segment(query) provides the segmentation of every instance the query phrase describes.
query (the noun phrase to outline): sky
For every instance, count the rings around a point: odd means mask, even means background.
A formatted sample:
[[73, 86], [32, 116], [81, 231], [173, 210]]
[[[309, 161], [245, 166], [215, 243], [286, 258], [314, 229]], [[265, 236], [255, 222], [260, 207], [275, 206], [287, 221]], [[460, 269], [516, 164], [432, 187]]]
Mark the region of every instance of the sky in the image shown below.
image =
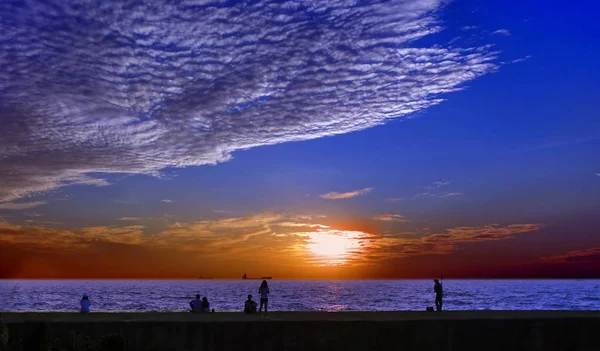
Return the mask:
[[600, 278], [600, 67], [600, 25], [596, 19], [600, 3], [558, 1], [392, 0], [266, 1], [204, 0], [159, 1], [17, 0], [0, 2], [0, 278], [239, 278], [243, 274], [293, 279], [376, 279], [436, 277], [443, 273], [445, 278]]

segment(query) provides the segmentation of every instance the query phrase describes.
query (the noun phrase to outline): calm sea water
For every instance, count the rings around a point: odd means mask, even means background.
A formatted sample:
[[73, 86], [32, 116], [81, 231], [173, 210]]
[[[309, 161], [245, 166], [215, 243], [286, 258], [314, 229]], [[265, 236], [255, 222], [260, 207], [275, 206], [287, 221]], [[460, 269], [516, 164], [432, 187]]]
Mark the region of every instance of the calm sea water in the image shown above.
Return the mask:
[[[0, 280], [0, 310], [49, 310], [72, 311], [79, 309], [79, 300], [84, 292], [89, 294], [93, 311], [183, 311], [188, 309], [188, 304], [196, 293], [207, 296], [213, 308], [219, 311], [240, 311], [248, 293], [258, 299], [257, 292], [260, 281], [226, 280], [88, 280]], [[360, 281], [324, 280], [312, 281], [300, 280], [270, 280], [269, 284], [270, 290], [269, 309], [293, 311], [308, 310], [333, 311], [360, 310], [378, 311], [397, 310], [424, 310], [426, 306], [434, 305], [433, 283], [429, 280], [364, 280]], [[600, 280], [445, 280], [444, 285], [445, 298], [444, 307], [449, 310], [600, 310]]]

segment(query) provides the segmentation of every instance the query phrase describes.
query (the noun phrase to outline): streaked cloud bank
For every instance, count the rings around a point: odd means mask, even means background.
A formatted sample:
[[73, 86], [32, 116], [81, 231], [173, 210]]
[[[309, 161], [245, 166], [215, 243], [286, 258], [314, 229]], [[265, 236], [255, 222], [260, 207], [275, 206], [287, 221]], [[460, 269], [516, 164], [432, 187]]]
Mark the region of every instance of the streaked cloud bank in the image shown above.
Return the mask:
[[557, 255], [550, 256], [546, 256], [542, 257], [542, 261], [555, 262], [597, 262], [600, 257], [600, 247], [593, 248], [585, 249], [569, 251], [565, 253]]
[[3, 210], [18, 210], [29, 209], [41, 206], [46, 204], [48, 202], [40, 201], [34, 201], [32, 202], [8, 202], [0, 203], [0, 209]]
[[401, 0], [363, 2], [333, 1], [272, 1], [227, 3], [222, 1], [130, 1], [109, 2], [56, 0], [43, 2], [0, 2], [0, 130], [0, 201], [10, 201], [31, 194], [73, 184], [108, 185], [103, 173], [129, 173], [159, 175], [164, 167], [189, 167], [228, 161], [234, 151], [265, 145], [312, 139], [366, 129], [421, 110], [443, 101], [442, 94], [460, 89], [461, 85], [495, 69], [496, 54], [488, 46], [461, 48], [423, 45], [416, 42], [443, 29], [436, 15], [442, 7], [442, 0]]
[[[251, 267], [263, 265], [270, 270], [276, 268], [281, 274], [292, 275], [307, 268], [334, 266], [344, 267], [375, 266], [391, 260], [420, 256], [449, 255], [461, 250], [464, 245], [511, 239], [519, 235], [538, 231], [543, 225], [534, 223], [454, 227], [438, 233], [432, 233], [424, 230], [417, 236], [407, 237], [401, 233], [395, 234], [382, 234], [359, 230], [338, 229], [326, 224], [313, 222], [319, 217], [308, 218], [269, 212], [244, 216], [188, 222], [172, 222], [162, 229], [154, 230], [144, 225], [127, 225], [82, 227], [69, 230], [50, 228], [39, 225], [14, 225], [0, 219], [0, 246], [7, 253], [24, 250], [20, 259], [27, 262], [36, 260], [39, 255], [59, 255], [44, 263], [49, 265], [71, 257], [95, 255], [102, 249], [107, 249], [105, 260], [120, 259], [119, 253], [127, 252], [132, 254], [140, 251], [153, 253], [135, 264], [150, 272], [156, 257], [165, 255], [185, 259], [180, 266], [170, 267], [165, 276], [178, 276], [183, 271], [192, 272], [200, 266], [214, 275], [226, 276], [236, 276], [241, 267]], [[27, 265], [24, 267], [4, 267], [0, 271], [0, 277], [39, 277], [37, 267]], [[98, 276], [105, 277], [116, 273], [103, 270]], [[128, 274], [129, 265], [124, 265], [119, 273]], [[71, 274], [61, 268], [57, 275]], [[311, 276], [313, 270], [307, 269], [307, 276]]]

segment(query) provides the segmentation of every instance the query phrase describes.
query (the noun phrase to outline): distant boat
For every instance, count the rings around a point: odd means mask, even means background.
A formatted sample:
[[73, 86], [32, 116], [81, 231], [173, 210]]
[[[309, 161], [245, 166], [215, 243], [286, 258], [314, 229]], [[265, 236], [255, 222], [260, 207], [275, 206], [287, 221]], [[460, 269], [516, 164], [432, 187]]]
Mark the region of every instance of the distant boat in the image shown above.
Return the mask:
[[255, 277], [247, 277], [247, 276], [244, 272], [244, 275], [242, 277], [243, 280], [269, 280], [273, 278], [271, 277], [259, 277], [261, 278]]

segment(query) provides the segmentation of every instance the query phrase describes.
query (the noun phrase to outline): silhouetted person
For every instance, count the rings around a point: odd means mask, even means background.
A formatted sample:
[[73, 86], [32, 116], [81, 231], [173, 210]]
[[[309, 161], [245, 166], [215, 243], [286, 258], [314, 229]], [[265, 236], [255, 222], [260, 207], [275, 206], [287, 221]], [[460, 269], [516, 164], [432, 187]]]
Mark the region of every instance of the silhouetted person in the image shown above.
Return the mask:
[[210, 305], [208, 300], [207, 297], [203, 297], [202, 300], [201, 307], [201, 311], [204, 312], [210, 312]]
[[82, 298], [80, 302], [81, 307], [80, 310], [81, 313], [89, 313], [90, 311], [91, 302], [89, 300], [88, 294], [84, 293]]
[[435, 300], [436, 310], [439, 311], [437, 312], [442, 311], [443, 297], [443, 289], [442, 285], [437, 278], [434, 281], [434, 291], [436, 295]]
[[256, 302], [252, 300], [252, 295], [250, 294], [249, 293], [248, 298], [245, 302], [244, 309], [244, 313], [251, 314], [256, 313], [257, 304]]
[[190, 304], [191, 312], [201, 312], [202, 310], [202, 302], [200, 299], [200, 294], [196, 294], [196, 299], [191, 301], [190, 300]]
[[258, 292], [260, 295], [260, 302], [259, 315], [262, 311], [263, 305], [265, 309], [265, 315], [267, 314], [268, 308], [267, 309], [268, 304], [268, 300], [269, 290], [268, 285], [266, 280], [263, 280], [260, 287]]

